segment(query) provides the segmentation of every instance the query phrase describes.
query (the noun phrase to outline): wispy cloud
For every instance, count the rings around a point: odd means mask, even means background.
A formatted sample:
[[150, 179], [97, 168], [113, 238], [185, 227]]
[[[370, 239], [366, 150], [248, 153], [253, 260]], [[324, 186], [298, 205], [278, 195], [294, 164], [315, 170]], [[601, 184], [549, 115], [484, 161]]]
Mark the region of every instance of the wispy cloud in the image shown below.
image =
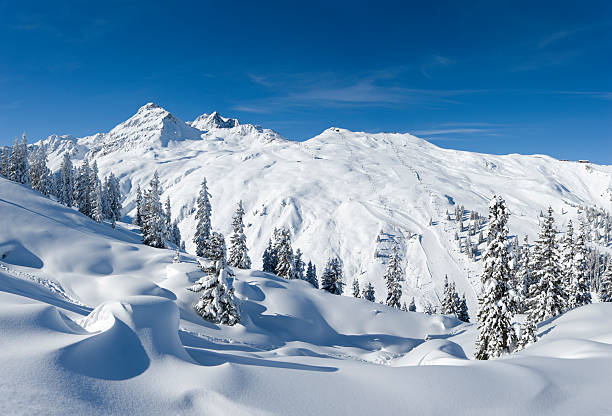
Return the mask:
[[470, 128], [457, 128], [453, 129], [441, 129], [423, 130], [415, 131], [415, 134], [420, 135], [433, 135], [454, 134], [468, 134], [481, 133], [479, 134], [488, 133], [492, 133], [495, 131], [492, 129]]
[[455, 64], [455, 60], [451, 59], [451, 58], [439, 55], [434, 55], [427, 59], [421, 66], [421, 72], [426, 78], [431, 78], [430, 72], [438, 68], [447, 67]]

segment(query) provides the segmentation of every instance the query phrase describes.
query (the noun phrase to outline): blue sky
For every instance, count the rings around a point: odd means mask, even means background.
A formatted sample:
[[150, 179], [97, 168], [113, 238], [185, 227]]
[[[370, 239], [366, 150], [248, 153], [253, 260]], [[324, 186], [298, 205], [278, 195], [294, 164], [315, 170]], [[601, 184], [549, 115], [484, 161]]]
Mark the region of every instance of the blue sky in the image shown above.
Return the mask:
[[207, 2], [56, 2], [0, 1], [0, 144], [8, 143], [25, 129], [32, 140], [54, 133], [82, 136], [108, 130], [131, 115], [143, 104], [152, 100], [186, 121], [216, 109], [222, 114], [277, 130], [289, 139], [304, 140], [333, 125], [354, 130], [411, 132], [442, 146], [491, 153], [547, 153], [559, 158], [587, 159], [612, 165], [612, 1], [557, 1], [317, 2]]

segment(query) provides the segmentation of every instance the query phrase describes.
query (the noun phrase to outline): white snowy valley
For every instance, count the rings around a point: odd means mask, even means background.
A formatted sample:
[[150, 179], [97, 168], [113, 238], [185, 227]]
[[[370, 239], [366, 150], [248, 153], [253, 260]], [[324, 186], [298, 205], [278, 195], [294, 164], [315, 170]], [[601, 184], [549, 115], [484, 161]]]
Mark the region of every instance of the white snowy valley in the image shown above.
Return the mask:
[[[54, 135], [31, 145], [3, 149], [0, 189], [0, 414], [378, 415], [547, 415], [612, 414], [612, 187], [612, 166], [558, 160], [544, 155], [489, 155], [444, 149], [409, 134], [367, 133], [331, 128], [304, 142], [287, 141], [276, 132], [211, 113], [187, 123], [151, 102], [109, 132], [81, 138]], [[202, 183], [205, 178], [210, 196], [208, 216], [202, 221]], [[476, 359], [484, 330], [490, 335], [487, 359]], [[87, 193], [80, 186], [85, 165], [94, 181]], [[235, 246], [244, 240], [251, 264], [236, 256]], [[303, 269], [310, 262], [316, 269], [316, 289]], [[459, 314], [463, 294], [470, 322]], [[31, 161], [19, 167], [19, 159], [29, 152]], [[75, 167], [65, 181], [67, 160]], [[227, 301], [235, 310], [221, 317]], [[329, 283], [338, 267], [341, 280]], [[236, 222], [238, 202], [245, 208]], [[275, 267], [269, 264], [273, 244]]]

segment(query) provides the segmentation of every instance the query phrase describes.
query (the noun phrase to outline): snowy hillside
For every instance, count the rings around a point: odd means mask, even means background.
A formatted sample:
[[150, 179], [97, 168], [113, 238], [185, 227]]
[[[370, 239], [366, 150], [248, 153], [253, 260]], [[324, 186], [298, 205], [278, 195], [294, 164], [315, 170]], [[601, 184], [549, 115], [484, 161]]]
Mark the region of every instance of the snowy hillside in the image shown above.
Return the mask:
[[[427, 303], [438, 304], [444, 276], [456, 281], [459, 292], [465, 292], [471, 309], [475, 307], [479, 284], [480, 260], [473, 261], [460, 251], [454, 235], [458, 227], [452, 215], [456, 206], [465, 205], [467, 227], [471, 210], [485, 215], [489, 199], [496, 193], [503, 195], [511, 212], [510, 232], [522, 236], [528, 233], [532, 241], [537, 232], [538, 214], [552, 204], [562, 228], [569, 219], [578, 217], [578, 206], [598, 206], [612, 212], [612, 167], [555, 160], [547, 156], [496, 156], [443, 149], [409, 134], [371, 134], [332, 128], [305, 142], [287, 141], [273, 131], [221, 117], [218, 113], [205, 114], [186, 124], [157, 105], [150, 103], [140, 108], [133, 117], [108, 132], [80, 139], [54, 136], [41, 142], [49, 146], [51, 169], [58, 169], [63, 152], [70, 152], [76, 163], [84, 157], [97, 161], [101, 177], [113, 171], [120, 179], [126, 199], [123, 204], [128, 218], [135, 216], [135, 186], [145, 189], [155, 170], [159, 172], [164, 192], [162, 198], [171, 197], [173, 217], [177, 217], [188, 251], [193, 252], [194, 204], [200, 182], [206, 176], [212, 196], [214, 229], [227, 234], [230, 230], [231, 216], [239, 199], [244, 201], [247, 240], [255, 267], [261, 267], [261, 255], [275, 227], [286, 226], [291, 230], [294, 248], [300, 248], [320, 271], [329, 256], [336, 255], [343, 261], [348, 283], [357, 278], [362, 285], [370, 280], [379, 294], [384, 293], [384, 265], [393, 242], [399, 242], [406, 278], [403, 288], [405, 301], [415, 296], [419, 310]], [[458, 235], [464, 245], [468, 233]]]
[[402, 311], [360, 299], [336, 296], [314, 289], [304, 281], [287, 281], [256, 270], [238, 271], [234, 283], [243, 321], [232, 328], [203, 321], [191, 308], [198, 295], [185, 289], [202, 275], [192, 256], [184, 255], [180, 264], [171, 264], [172, 251], [143, 246], [130, 226], [120, 223], [115, 230], [56, 203], [23, 186], [0, 178], [0, 366], [0, 413], [5, 414], [167, 414], [248, 415], [377, 414], [540, 415], [607, 414], [610, 410], [609, 393], [612, 367], [612, 303], [587, 305], [560, 316], [539, 328], [540, 341], [520, 353], [495, 361], [471, 361], [476, 325], [460, 323], [455, 318]]

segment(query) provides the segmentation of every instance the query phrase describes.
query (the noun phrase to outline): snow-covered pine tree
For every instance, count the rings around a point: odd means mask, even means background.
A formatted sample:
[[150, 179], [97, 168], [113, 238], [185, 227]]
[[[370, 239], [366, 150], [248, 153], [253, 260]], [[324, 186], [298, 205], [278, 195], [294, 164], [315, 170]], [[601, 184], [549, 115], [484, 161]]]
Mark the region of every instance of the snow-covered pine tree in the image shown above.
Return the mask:
[[375, 291], [373, 285], [368, 281], [366, 285], [364, 287], [362, 293], [362, 297], [366, 300], [373, 302], [375, 302]]
[[455, 314], [455, 303], [452, 294], [451, 284], [449, 283], [447, 274], [445, 276], [443, 288], [443, 292], [441, 305], [440, 312], [442, 314], [448, 315]]
[[137, 186], [136, 195], [136, 216], [133, 223], [139, 227], [142, 227], [143, 223], [142, 219], [143, 207], [143, 201], [142, 192], [140, 186], [140, 185]]
[[177, 220], [175, 219], [172, 223], [171, 227], [170, 240], [170, 241], [178, 247], [181, 247], [181, 235]]
[[410, 303], [408, 307], [408, 311], [411, 312], [416, 312], [416, 306], [414, 296], [411, 299]]
[[90, 217], [92, 216], [93, 208], [91, 202], [91, 183], [90, 181], [91, 171], [88, 160], [86, 158], [78, 169], [75, 176], [74, 185], [73, 198], [75, 207], [83, 214]]
[[287, 279], [295, 279], [294, 260], [294, 256], [292, 248], [289, 230], [285, 228], [279, 228], [274, 230], [274, 237], [275, 241], [274, 248], [277, 258], [277, 262], [275, 272], [277, 276]]
[[394, 244], [392, 254], [389, 260], [384, 278], [386, 282], [387, 290], [387, 295], [386, 304], [391, 307], [400, 308], [401, 306], [401, 300], [402, 292], [401, 281], [403, 281], [403, 271], [401, 267], [401, 260], [398, 251], [397, 244]]
[[8, 179], [9, 152], [6, 147], [2, 147], [1, 149], [0, 147], [0, 176], [2, 176]]
[[[119, 184], [119, 181], [115, 175], [111, 172], [105, 181], [105, 192], [107, 196], [108, 210], [108, 214], [107, 218], [112, 219], [114, 218], [118, 222], [121, 218], [122, 205], [121, 202], [121, 192]], [[142, 195], [139, 196], [142, 198]], [[138, 186], [138, 190], [140, 189]], [[137, 196], [138, 199], [138, 193]]]
[[298, 248], [295, 253], [294, 258], [294, 264], [295, 278], [300, 280], [304, 280], [305, 279], [305, 275], [304, 273], [306, 265], [302, 259], [303, 255], [302, 251]]
[[92, 194], [92, 198], [94, 203], [93, 206], [92, 219], [100, 224], [104, 220], [105, 216], [105, 206], [102, 187], [100, 182], [98, 181], [95, 186], [97, 186], [93, 190]]
[[89, 180], [89, 196], [90, 200], [89, 204], [91, 208], [90, 218], [94, 218], [94, 212], [96, 209], [96, 205], [98, 196], [98, 192], [100, 189], [100, 179], [99, 181], [97, 162], [95, 161], [91, 164]]
[[142, 218], [142, 224], [141, 229], [143, 236], [143, 243], [150, 246], [160, 248], [164, 247], [165, 226], [164, 221], [164, 215], [160, 198], [162, 191], [158, 173], [156, 170], [149, 184], [149, 188], [145, 193], [143, 197]]
[[29, 169], [28, 164], [28, 149], [26, 136], [24, 132], [21, 142], [16, 137], [8, 162], [8, 179], [25, 185], [30, 185]]
[[196, 246], [196, 255], [202, 256], [205, 241], [209, 238], [211, 231], [211, 219], [212, 209], [210, 201], [210, 194], [208, 190], [206, 178], [204, 178], [196, 201], [196, 214], [195, 218], [197, 222], [194, 237], [194, 242]]
[[517, 292], [517, 312], [524, 313], [529, 309], [529, 298], [530, 288], [535, 282], [531, 269], [532, 265], [532, 257], [527, 234], [525, 235], [523, 243], [520, 247], [520, 252], [518, 269], [516, 273], [516, 278], [517, 282], [520, 282], [520, 287], [516, 288]]
[[548, 214], [541, 223], [541, 229], [534, 250], [534, 264], [533, 273], [536, 283], [530, 286], [530, 312], [535, 323], [557, 316], [565, 310], [566, 298], [563, 288], [562, 272], [560, 268], [559, 257], [553, 213], [552, 207], [548, 207]]
[[532, 314], [528, 314], [526, 319], [524, 325], [521, 326], [521, 335], [517, 343], [515, 351], [519, 351], [523, 349], [527, 346], [536, 342], [537, 342], [537, 334], [536, 336], [537, 326], [535, 322], [534, 322]]
[[60, 168], [59, 177], [59, 182], [57, 188], [57, 195], [59, 202], [69, 207], [73, 205], [74, 172], [73, 166], [70, 158], [68, 153], [64, 153], [62, 161]]
[[38, 191], [47, 197], [51, 192], [51, 173], [47, 166], [47, 156], [46, 151], [43, 145], [35, 147], [29, 154], [29, 159], [28, 163], [30, 180], [32, 189]]
[[206, 275], [200, 279], [189, 289], [195, 292], [203, 292], [195, 306], [196, 311], [205, 319], [213, 322], [231, 326], [239, 322], [240, 318], [238, 308], [236, 307], [231, 280], [234, 275], [230, 267], [226, 264], [224, 239], [221, 234], [214, 232], [204, 241], [203, 254], [206, 258], [206, 263], [202, 262], [203, 266], [202, 268]]
[[322, 289], [332, 294], [338, 295], [342, 295], [343, 291], [344, 282], [343, 281], [343, 273], [341, 264], [339, 258], [330, 258], [327, 263], [326, 267], [321, 277], [321, 289]]
[[489, 226], [486, 251], [483, 257], [482, 288], [479, 299], [478, 324], [479, 333], [476, 342], [475, 359], [486, 360], [499, 356], [512, 350], [515, 340], [514, 332], [511, 324], [513, 305], [511, 297], [509, 283], [510, 275], [507, 237], [508, 233], [507, 223], [508, 219], [508, 213], [505, 202], [500, 196], [494, 196], [489, 206]]
[[269, 242], [262, 256], [262, 270], [265, 272], [270, 273], [274, 273], [275, 271], [275, 264], [273, 264], [273, 258], [272, 260], [273, 252], [272, 240], [270, 239], [269, 238]]
[[463, 294], [459, 302], [459, 304], [456, 315], [458, 319], [464, 322], [470, 322], [469, 317], [468, 308], [465, 296], [465, 294]]
[[587, 252], [585, 242], [585, 237], [584, 226], [581, 222], [579, 232], [574, 241], [573, 256], [570, 260], [571, 264], [570, 271], [571, 284], [569, 289], [568, 306], [570, 309], [591, 303], [591, 297], [589, 279], [587, 275], [587, 267], [586, 260]]
[[355, 279], [354, 278], [352, 288], [353, 286], [353, 297], [358, 298], [362, 297], [361, 296], [359, 283], [358, 279]]
[[561, 241], [560, 256], [561, 261], [560, 265], [564, 294], [569, 295], [571, 291], [571, 287], [574, 279], [572, 278], [573, 270], [573, 259], [575, 254], [574, 241], [574, 230], [571, 218], [567, 226], [567, 231]]
[[165, 236], [166, 240], [170, 241], [172, 240], [171, 236], [172, 228], [171, 206], [171, 205], [169, 196], [168, 195], [164, 205], [164, 221], [166, 234]]
[[233, 232], [230, 236], [229, 257], [229, 265], [235, 267], [242, 269], [251, 269], [251, 261], [248, 255], [248, 250], [246, 242], [246, 236], [244, 233], [244, 228], [243, 217], [245, 213], [242, 203], [242, 201], [240, 201], [233, 216], [232, 225]]
[[316, 273], [316, 266], [311, 263], [313, 262], [309, 261], [307, 268], [305, 280], [309, 282], [313, 287], [318, 289], [319, 287], [318, 281]]
[[601, 302], [612, 302], [612, 262], [609, 261], [601, 278], [599, 290], [599, 298]]

